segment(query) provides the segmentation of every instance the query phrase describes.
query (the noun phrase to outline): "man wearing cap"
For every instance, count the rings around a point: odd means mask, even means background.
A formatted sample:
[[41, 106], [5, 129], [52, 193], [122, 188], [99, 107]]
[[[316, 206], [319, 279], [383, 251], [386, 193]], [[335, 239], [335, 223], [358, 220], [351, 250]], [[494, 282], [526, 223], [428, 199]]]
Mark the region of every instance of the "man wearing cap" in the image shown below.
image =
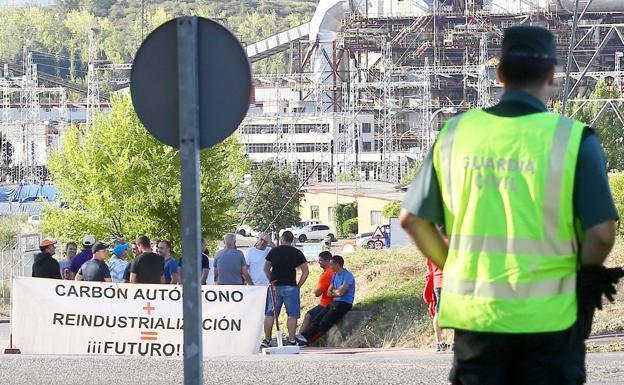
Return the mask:
[[95, 237], [92, 235], [84, 235], [82, 242], [82, 251], [75, 256], [72, 260], [70, 264], [69, 273], [69, 279], [74, 280], [76, 275], [82, 264], [89, 260], [93, 257], [92, 248], [95, 243]]
[[79, 270], [76, 276], [76, 281], [112, 282], [110, 270], [104, 261], [108, 256], [108, 251], [109, 245], [100, 242], [96, 242], [92, 249], [93, 256], [90, 260], [84, 263]]
[[47, 238], [40, 241], [40, 253], [35, 255], [32, 270], [32, 277], [44, 278], [61, 279], [60, 268], [58, 261], [53, 256], [56, 250], [55, 245], [56, 242]]
[[129, 264], [127, 260], [128, 248], [128, 244], [126, 243], [116, 245], [113, 249], [113, 255], [110, 260], [108, 264], [111, 276], [113, 282], [124, 282], [124, 274]]
[[[441, 298], [439, 320], [440, 327], [455, 329], [455, 354], [450, 379], [453, 384], [547, 384], [584, 382], [582, 339], [577, 336], [582, 317], [578, 316], [587, 296], [599, 304], [602, 293], [613, 293], [619, 272], [602, 266], [612, 247], [617, 213], [611, 197], [603, 153], [595, 133], [584, 124], [546, 111], [545, 101], [552, 95], [557, 54], [553, 35], [543, 27], [517, 26], [505, 30], [502, 45], [502, 56], [496, 72], [505, 89], [500, 102], [491, 108], [471, 110], [448, 121], [442, 129], [432, 150], [422, 165], [403, 202], [401, 225], [419, 247], [444, 272], [444, 294]], [[577, 290], [577, 270], [579, 283], [596, 276], [603, 285], [589, 291]], [[445, 225], [450, 242], [447, 246], [434, 225]]]

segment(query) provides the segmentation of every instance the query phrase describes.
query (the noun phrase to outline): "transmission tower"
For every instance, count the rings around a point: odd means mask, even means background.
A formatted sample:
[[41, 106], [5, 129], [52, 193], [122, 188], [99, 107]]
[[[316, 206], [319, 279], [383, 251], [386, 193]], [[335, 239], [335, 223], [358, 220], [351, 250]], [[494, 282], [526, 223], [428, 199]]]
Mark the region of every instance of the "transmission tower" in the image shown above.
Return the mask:
[[384, 42], [382, 46], [382, 66], [380, 71], [381, 87], [381, 93], [380, 97], [382, 106], [380, 113], [381, 131], [379, 139], [379, 146], [381, 157], [378, 174], [380, 180], [391, 182], [396, 182], [398, 171], [394, 164], [394, 141], [396, 120], [393, 101], [394, 91], [394, 87], [392, 79], [393, 73], [393, 68], [392, 47], [390, 42]]
[[20, 98], [22, 107], [21, 112], [21, 120], [22, 134], [21, 143], [23, 174], [20, 179], [27, 182], [32, 182], [35, 163], [35, 125], [38, 120], [39, 110], [38, 96], [37, 89], [38, 83], [36, 66], [33, 64], [32, 55], [24, 45], [23, 50], [23, 59], [22, 66], [24, 75]]
[[96, 69], [98, 52], [96, 34], [96, 30], [92, 29], [89, 32], [88, 68], [87, 77], [87, 100], [86, 123], [87, 127], [91, 125], [95, 114], [99, 108], [100, 101], [99, 94], [99, 88], [98, 73]]
[[477, 107], [488, 107], [490, 104], [490, 95], [489, 82], [488, 71], [487, 64], [488, 66], [487, 39], [487, 33], [482, 33], [480, 42], [479, 59], [479, 71], [477, 85]]

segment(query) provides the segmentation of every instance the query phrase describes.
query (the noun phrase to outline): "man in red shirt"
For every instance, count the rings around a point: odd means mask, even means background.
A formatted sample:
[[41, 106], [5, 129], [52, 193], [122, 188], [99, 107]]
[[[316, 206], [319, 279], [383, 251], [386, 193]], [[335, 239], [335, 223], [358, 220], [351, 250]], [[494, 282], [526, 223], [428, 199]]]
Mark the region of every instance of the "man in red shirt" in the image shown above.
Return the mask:
[[[319, 265], [324, 270], [321, 274], [317, 286], [314, 291], [315, 296], [320, 298], [319, 305], [313, 308], [306, 313], [303, 323], [300, 329], [300, 334], [308, 330], [317, 317], [319, 315], [320, 315], [327, 306], [332, 303], [333, 297], [328, 296], [327, 292], [331, 283], [331, 280], [334, 272], [331, 268], [329, 263], [333, 255], [328, 251], [324, 251], [319, 254]], [[311, 344], [313, 341], [309, 341]]]
[[[427, 275], [424, 293], [423, 294], [424, 299], [430, 306], [430, 313], [433, 318], [433, 324], [436, 342], [436, 351], [439, 352], [444, 350], [449, 346], [442, 340], [442, 331], [438, 323], [438, 316], [441, 298], [441, 294], [443, 285], [443, 271], [429, 259], [426, 257], [427, 269]], [[445, 234], [443, 228], [440, 228], [439, 231], [445, 243], [448, 244], [448, 239]], [[451, 342], [450, 349], [454, 351], [454, 342]]]
[[[438, 324], [438, 314], [440, 303], [443, 280], [442, 270], [437, 267], [433, 262], [427, 259], [427, 280], [431, 282], [433, 290], [433, 310], [433, 322], [436, 344], [436, 351], [441, 351], [445, 349], [446, 345], [442, 339], [442, 331]], [[424, 293], [425, 297], [427, 297], [427, 293]], [[427, 287], [431, 287], [428, 284]]]

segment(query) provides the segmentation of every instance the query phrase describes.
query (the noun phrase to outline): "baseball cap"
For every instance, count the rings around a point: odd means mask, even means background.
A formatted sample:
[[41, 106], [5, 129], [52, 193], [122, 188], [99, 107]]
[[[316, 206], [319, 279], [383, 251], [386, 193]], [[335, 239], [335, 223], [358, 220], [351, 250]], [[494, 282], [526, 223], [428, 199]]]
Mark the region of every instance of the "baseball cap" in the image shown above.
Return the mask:
[[82, 244], [86, 246], [90, 246], [94, 245], [95, 241], [95, 237], [92, 235], [85, 235], [82, 240]]
[[113, 250], [113, 254], [117, 256], [121, 256], [122, 253], [128, 249], [128, 244], [121, 244], [116, 246], [115, 246]]
[[51, 245], [55, 245], [56, 243], [57, 242], [49, 238], [44, 238], [40, 243], [40, 247], [46, 247]]
[[518, 25], [505, 29], [502, 44], [502, 58], [516, 57], [529, 59], [549, 61], [557, 65], [558, 59], [554, 34], [545, 28], [537, 26]]
[[101, 242], [97, 242], [92, 248], [92, 252], [95, 253], [101, 250], [105, 250], [109, 248], [109, 245], [106, 244]]

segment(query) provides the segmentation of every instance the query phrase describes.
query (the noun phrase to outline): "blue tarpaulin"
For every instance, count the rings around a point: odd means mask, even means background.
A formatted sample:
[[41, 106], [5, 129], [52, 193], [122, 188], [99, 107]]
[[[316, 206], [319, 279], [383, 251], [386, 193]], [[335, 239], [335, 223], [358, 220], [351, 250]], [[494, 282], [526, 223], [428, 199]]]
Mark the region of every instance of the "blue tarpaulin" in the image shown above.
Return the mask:
[[[49, 185], [7, 185], [3, 186], [0, 186], [0, 202], [33, 202], [39, 200], [55, 201], [58, 196], [58, 191], [55, 186]], [[0, 207], [0, 213], [5, 211], [4, 207]]]

